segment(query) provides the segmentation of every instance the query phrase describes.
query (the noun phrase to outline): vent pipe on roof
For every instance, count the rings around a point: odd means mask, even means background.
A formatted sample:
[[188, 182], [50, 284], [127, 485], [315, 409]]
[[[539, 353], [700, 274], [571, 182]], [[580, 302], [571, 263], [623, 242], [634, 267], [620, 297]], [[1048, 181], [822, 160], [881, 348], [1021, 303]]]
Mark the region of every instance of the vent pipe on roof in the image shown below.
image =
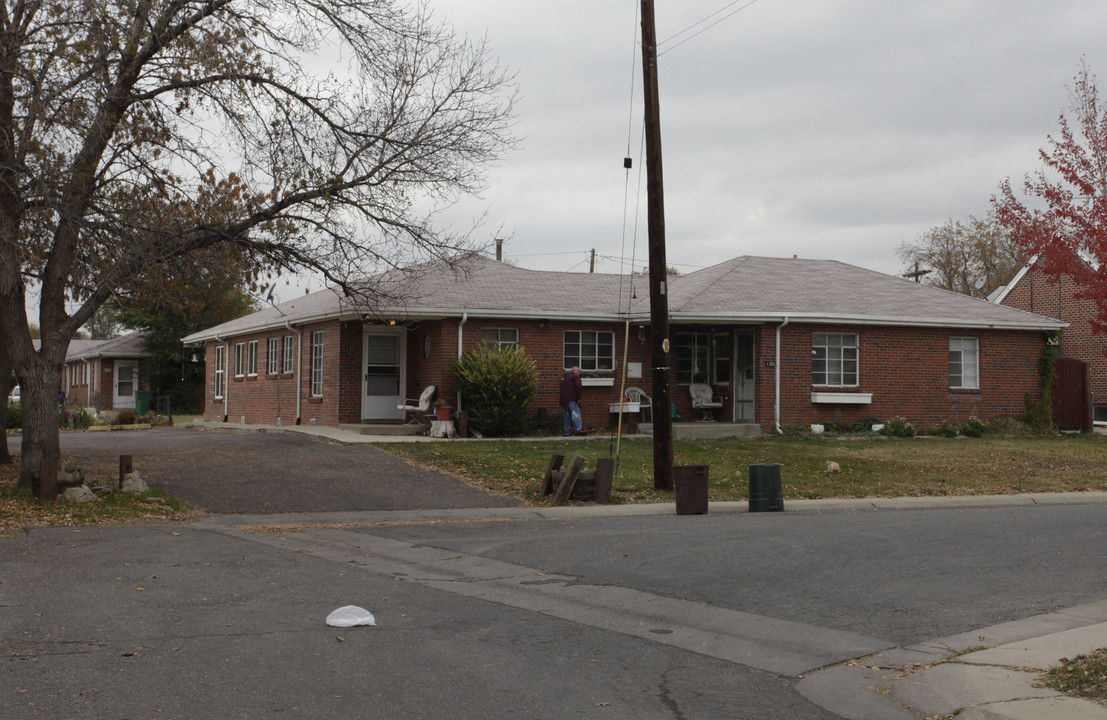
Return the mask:
[[496, 250], [496, 259], [498, 262], [502, 262], [503, 238], [495, 238]]

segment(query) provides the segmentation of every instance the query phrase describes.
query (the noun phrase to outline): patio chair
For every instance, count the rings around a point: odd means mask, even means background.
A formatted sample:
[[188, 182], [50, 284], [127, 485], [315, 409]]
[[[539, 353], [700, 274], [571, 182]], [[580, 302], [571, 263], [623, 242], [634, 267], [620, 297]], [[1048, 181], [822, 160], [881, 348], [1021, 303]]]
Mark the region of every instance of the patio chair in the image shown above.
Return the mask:
[[[652, 422], [652, 402], [650, 397], [641, 389], [637, 387], [629, 387], [625, 389], [625, 395], [629, 401], [640, 403], [641, 422]], [[645, 413], [649, 412], [649, 418], [647, 421]]]
[[[418, 399], [407, 399], [404, 405], [399, 405], [398, 409], [408, 412], [412, 412], [426, 415], [431, 408], [431, 401], [435, 393], [436, 388], [433, 384], [425, 388]], [[410, 422], [415, 423], [420, 422], [417, 417]]]
[[723, 408], [723, 403], [712, 400], [713, 391], [710, 385], [701, 383], [694, 383], [689, 386], [689, 391], [692, 398], [692, 407], [702, 412], [702, 416], [701, 421], [714, 421], [713, 410]]

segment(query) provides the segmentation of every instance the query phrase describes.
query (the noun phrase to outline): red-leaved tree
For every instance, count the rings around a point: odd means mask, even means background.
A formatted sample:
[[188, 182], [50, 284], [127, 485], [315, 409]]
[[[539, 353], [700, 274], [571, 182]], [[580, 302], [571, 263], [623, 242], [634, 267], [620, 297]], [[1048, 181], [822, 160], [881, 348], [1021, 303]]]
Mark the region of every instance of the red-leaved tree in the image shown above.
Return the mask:
[[1016, 197], [1009, 179], [1005, 180], [992, 200], [998, 222], [1007, 228], [1028, 258], [1036, 256], [1040, 267], [1050, 276], [1070, 276], [1078, 287], [1077, 296], [1095, 301], [1099, 316], [1091, 323], [1096, 332], [1107, 332], [1107, 107], [1099, 102], [1096, 79], [1083, 61], [1071, 92], [1071, 124], [1064, 112], [1059, 116], [1060, 131], [1057, 137], [1047, 135], [1048, 147], [1039, 151], [1045, 168], [1026, 176], [1023, 184], [1024, 198]]

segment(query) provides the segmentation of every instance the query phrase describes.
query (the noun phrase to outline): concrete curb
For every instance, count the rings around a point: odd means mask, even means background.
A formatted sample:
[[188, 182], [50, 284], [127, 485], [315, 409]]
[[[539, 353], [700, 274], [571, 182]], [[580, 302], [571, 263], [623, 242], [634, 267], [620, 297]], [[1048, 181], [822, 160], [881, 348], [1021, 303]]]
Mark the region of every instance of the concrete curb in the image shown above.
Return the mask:
[[[951, 716], [980, 720], [1107, 720], [1107, 707], [1036, 686], [1040, 674], [1064, 657], [1075, 657], [1107, 645], [1107, 600], [939, 639], [906, 648], [896, 648], [807, 675], [797, 687], [808, 700], [850, 720], [878, 720], [922, 715], [931, 718]], [[963, 655], [971, 648], [985, 648]]]

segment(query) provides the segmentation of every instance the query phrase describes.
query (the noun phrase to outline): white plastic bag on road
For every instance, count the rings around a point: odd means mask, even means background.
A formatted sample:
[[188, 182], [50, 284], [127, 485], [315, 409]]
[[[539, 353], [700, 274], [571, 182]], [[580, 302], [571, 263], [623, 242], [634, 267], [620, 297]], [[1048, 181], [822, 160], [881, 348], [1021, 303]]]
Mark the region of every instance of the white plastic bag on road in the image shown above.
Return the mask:
[[372, 613], [365, 609], [357, 606], [348, 605], [339, 608], [330, 613], [326, 619], [326, 625], [336, 627], [350, 627], [362, 625], [376, 626], [375, 618]]

